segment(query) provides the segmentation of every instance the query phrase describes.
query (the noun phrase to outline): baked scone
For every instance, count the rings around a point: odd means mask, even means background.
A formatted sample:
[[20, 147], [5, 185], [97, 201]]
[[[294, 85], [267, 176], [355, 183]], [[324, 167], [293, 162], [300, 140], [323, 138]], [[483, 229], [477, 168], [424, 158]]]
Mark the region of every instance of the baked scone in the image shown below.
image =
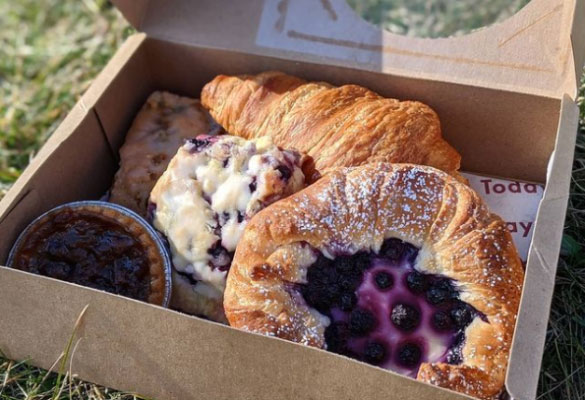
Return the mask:
[[149, 215], [156, 229], [165, 235], [170, 245], [174, 267], [172, 307], [192, 314], [204, 316], [217, 321], [225, 321], [222, 304], [226, 277], [236, 246], [249, 219], [262, 208], [303, 188], [305, 179], [301, 169], [302, 157], [296, 151], [281, 150], [266, 138], [249, 141], [233, 136], [212, 136], [202, 135], [185, 143], [179, 150], [151, 192]]
[[248, 139], [266, 135], [270, 136], [276, 145], [297, 150], [312, 157], [315, 164], [305, 169], [305, 173], [312, 182], [334, 167], [351, 167], [373, 162], [409, 163], [427, 165], [455, 174], [460, 166], [460, 156], [441, 136], [440, 122], [435, 112], [424, 103], [385, 98], [364, 87], [353, 85], [336, 87], [324, 82], [311, 82], [279, 72], [266, 72], [256, 75], [228, 76], [219, 75], [202, 89], [201, 102], [210, 112], [214, 119], [233, 135], [237, 135]]
[[376, 163], [365, 166], [334, 171], [306, 189], [263, 210], [250, 221], [238, 246], [228, 279], [224, 302], [226, 315], [231, 326], [330, 350], [437, 385], [482, 398], [491, 398], [502, 392], [523, 278], [522, 265], [505, 224], [500, 218], [490, 212], [475, 192], [446, 173], [430, 167], [401, 164]]
[[151, 94], [135, 118], [131, 127], [126, 136], [124, 144], [120, 149], [120, 168], [115, 176], [109, 201], [116, 203], [131, 209], [144, 217], [150, 192], [166, 168], [170, 160], [185, 140], [215, 130], [219, 130], [219, 126], [215, 123], [201, 105], [199, 100], [180, 96], [167, 92], [157, 91]]

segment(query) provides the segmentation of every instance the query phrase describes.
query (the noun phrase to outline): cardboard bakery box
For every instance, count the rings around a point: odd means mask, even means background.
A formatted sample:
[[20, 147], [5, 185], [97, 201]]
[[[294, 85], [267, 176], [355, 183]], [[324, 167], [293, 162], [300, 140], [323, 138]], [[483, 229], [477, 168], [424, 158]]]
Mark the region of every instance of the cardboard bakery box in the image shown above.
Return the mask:
[[[359, 18], [343, 0], [251, 0], [239, 2], [224, 0], [175, 1], [119, 0], [115, 4], [140, 32], [129, 37], [0, 204], [0, 264], [4, 263], [16, 237], [36, 216], [62, 203], [84, 199], [98, 199], [109, 187], [118, 164], [118, 150], [134, 116], [150, 92], [160, 88], [197, 98], [203, 85], [218, 74], [257, 73], [266, 70], [279, 70], [313, 80], [325, 80], [335, 84], [358, 83], [391, 98], [423, 100], [439, 113], [445, 138], [462, 154], [464, 172], [536, 183], [545, 187], [536, 218], [526, 266], [526, 276], [506, 384], [507, 390], [515, 400], [535, 397], [566, 209], [578, 117], [576, 103], [577, 85], [585, 57], [585, 0], [534, 0], [506, 21], [461, 37], [444, 39], [421, 39], [398, 36], [382, 31]], [[241, 331], [148, 304], [0, 266], [0, 350], [11, 359], [30, 359], [33, 364], [49, 369], [61, 353], [83, 308], [88, 307], [75, 334], [79, 341], [73, 356], [73, 371], [82, 379], [160, 399], [217, 398], [252, 399], [285, 398], [327, 398], [448, 399], [466, 397], [318, 349]]]

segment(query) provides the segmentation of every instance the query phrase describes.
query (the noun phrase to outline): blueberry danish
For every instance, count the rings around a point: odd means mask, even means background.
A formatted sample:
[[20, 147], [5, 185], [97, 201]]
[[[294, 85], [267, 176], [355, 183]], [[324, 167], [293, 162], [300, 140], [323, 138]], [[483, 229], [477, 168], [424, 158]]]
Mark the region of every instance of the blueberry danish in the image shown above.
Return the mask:
[[491, 398], [500, 394], [503, 387], [523, 278], [522, 265], [505, 224], [500, 218], [490, 212], [475, 192], [449, 175], [431, 167], [402, 164], [380, 163], [334, 171], [306, 189], [263, 210], [250, 221], [238, 246], [227, 283], [224, 304], [229, 323], [235, 327], [322, 348], [430, 383], [482, 398]]

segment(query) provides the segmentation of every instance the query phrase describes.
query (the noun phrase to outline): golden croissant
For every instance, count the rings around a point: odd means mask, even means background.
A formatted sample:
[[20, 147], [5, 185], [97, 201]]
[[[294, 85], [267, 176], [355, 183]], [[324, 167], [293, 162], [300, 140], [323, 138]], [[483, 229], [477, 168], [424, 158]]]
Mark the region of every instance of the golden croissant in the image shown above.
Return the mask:
[[256, 75], [229, 76], [219, 75], [203, 87], [201, 98], [202, 103], [216, 120], [230, 133], [249, 139], [269, 135], [277, 146], [297, 150], [308, 155], [314, 164], [302, 167], [312, 181], [332, 168], [355, 166], [376, 162], [410, 163], [432, 166], [455, 175], [460, 166], [460, 155], [441, 136], [440, 122], [436, 113], [424, 103], [385, 98], [366, 88], [356, 85], [345, 85], [338, 87], [322, 82], [311, 82], [279, 72], [266, 72]]

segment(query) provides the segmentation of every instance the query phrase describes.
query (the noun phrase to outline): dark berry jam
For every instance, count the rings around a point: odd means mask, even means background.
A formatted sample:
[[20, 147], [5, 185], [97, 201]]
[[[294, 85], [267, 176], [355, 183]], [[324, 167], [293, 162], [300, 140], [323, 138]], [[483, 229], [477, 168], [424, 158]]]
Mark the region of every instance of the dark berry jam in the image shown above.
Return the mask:
[[437, 275], [423, 273], [414, 269], [419, 249], [398, 239], [388, 239], [382, 245], [379, 253], [360, 252], [351, 256], [341, 255], [332, 260], [319, 253], [316, 262], [307, 269], [307, 283], [300, 286], [300, 291], [308, 305], [329, 317], [331, 322], [325, 331], [326, 349], [413, 377], [415, 377], [422, 362], [445, 362], [456, 364], [462, 363], [461, 349], [465, 341], [464, 331], [475, 317], [482, 316], [474, 308], [460, 300], [457, 286], [451, 279]]
[[150, 271], [146, 248], [122, 225], [87, 211], [63, 209], [33, 228], [26, 237], [25, 241], [15, 255], [12, 266], [18, 269], [141, 300], [148, 301], [150, 290]]

